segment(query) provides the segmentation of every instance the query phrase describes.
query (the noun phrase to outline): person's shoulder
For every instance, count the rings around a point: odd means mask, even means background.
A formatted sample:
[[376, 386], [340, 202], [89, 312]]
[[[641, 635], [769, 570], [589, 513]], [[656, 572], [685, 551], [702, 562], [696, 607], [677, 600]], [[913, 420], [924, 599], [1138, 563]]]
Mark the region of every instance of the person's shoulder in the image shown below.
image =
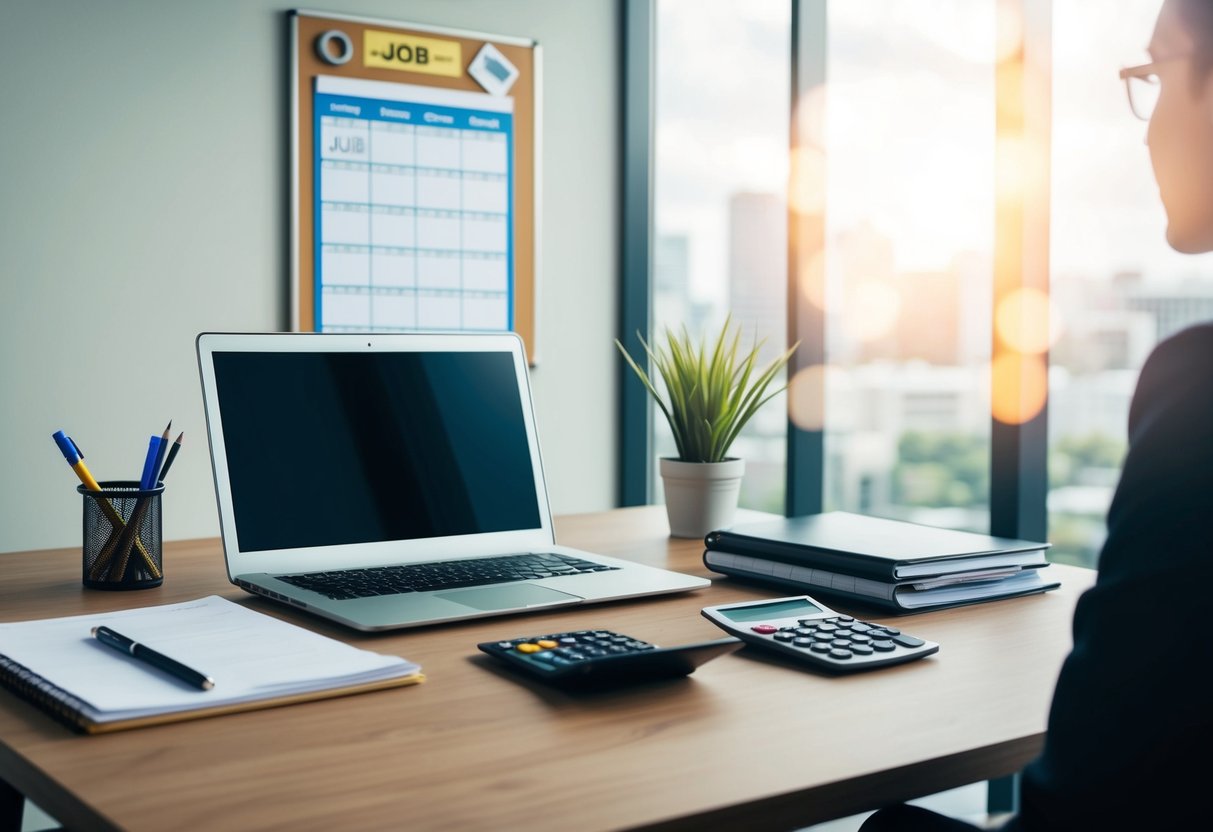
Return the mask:
[[1191, 326], [1172, 335], [1158, 344], [1150, 354], [1141, 372], [1142, 382], [1155, 378], [1161, 382], [1168, 382], [1178, 376], [1180, 381], [1193, 381], [1199, 378], [1204, 378], [1213, 371], [1213, 321]]
[[1175, 359], [1186, 357], [1193, 361], [1206, 361], [1213, 362], [1213, 320], [1187, 327], [1163, 340], [1155, 347], [1150, 356], [1151, 362], [1160, 356]]
[[1181, 419], [1185, 424], [1195, 418], [1202, 419], [1213, 413], [1213, 321], [1188, 327], [1160, 342], [1149, 355], [1141, 371], [1130, 411], [1130, 435], [1169, 414], [1169, 419]]

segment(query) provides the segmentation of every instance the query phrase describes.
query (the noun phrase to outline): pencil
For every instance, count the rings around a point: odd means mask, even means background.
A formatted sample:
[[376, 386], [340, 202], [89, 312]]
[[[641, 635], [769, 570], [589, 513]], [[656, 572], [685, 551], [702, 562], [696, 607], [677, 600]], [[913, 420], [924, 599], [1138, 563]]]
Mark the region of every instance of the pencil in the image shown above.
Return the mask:
[[153, 489], [158, 485], [160, 476], [160, 471], [168, 448], [170, 431], [172, 422], [170, 420], [163, 433], [159, 447], [156, 454], [151, 472], [151, 482], [142, 487], [149, 489]]
[[180, 448], [183, 437], [183, 430], [176, 439], [169, 450], [166, 458], [158, 476], [158, 480], [163, 480], [166, 476]]

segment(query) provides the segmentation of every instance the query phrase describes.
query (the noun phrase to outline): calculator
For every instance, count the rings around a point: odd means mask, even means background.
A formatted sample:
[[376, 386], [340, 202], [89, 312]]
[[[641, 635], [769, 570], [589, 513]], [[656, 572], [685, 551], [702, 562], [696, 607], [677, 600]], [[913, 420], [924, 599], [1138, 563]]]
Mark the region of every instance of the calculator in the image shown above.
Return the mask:
[[744, 642], [733, 637], [666, 648], [609, 630], [579, 630], [518, 638], [477, 644], [480, 650], [533, 678], [558, 686], [576, 688], [608, 687], [630, 683], [685, 676], [707, 661], [740, 648]]
[[774, 652], [798, 662], [835, 673], [872, 669], [919, 659], [938, 652], [938, 644], [904, 633], [896, 627], [863, 621], [834, 611], [809, 596], [795, 596], [777, 599], [706, 607], [701, 611], [704, 616], [727, 632], [760, 649]]

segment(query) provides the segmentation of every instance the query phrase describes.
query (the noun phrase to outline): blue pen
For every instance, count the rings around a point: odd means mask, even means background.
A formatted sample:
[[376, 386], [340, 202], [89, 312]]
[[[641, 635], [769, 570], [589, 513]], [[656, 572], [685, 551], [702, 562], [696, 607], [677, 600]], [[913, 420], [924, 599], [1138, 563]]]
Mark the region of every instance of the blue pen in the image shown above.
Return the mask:
[[145, 491], [154, 488], [155, 484], [154, 480], [157, 473], [156, 461], [162, 444], [161, 436], [152, 435], [150, 438], [148, 450], [140, 482], [140, 489]]

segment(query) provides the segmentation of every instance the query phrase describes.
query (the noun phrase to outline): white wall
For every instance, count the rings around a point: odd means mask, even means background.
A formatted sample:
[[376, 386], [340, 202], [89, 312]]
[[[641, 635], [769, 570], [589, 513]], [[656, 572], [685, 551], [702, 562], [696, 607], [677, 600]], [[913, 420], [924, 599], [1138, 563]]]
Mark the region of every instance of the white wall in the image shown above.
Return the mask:
[[[180, 539], [217, 535], [218, 527], [193, 343], [199, 330], [283, 330], [289, 327], [287, 8], [270, 0], [5, 0], [0, 6], [0, 291], [0, 551], [80, 545], [80, 502], [74, 477], [50, 437], [61, 427], [77, 440], [98, 479], [137, 479], [149, 434], [161, 432], [167, 419], [186, 436], [165, 496], [165, 538]], [[541, 356], [532, 378], [553, 510], [558, 513], [608, 508], [614, 500], [616, 445], [614, 330], [617, 280], [619, 19], [617, 2], [546, 0], [324, 0], [323, 10], [537, 38], [544, 48], [542, 262], [538, 324]]]

